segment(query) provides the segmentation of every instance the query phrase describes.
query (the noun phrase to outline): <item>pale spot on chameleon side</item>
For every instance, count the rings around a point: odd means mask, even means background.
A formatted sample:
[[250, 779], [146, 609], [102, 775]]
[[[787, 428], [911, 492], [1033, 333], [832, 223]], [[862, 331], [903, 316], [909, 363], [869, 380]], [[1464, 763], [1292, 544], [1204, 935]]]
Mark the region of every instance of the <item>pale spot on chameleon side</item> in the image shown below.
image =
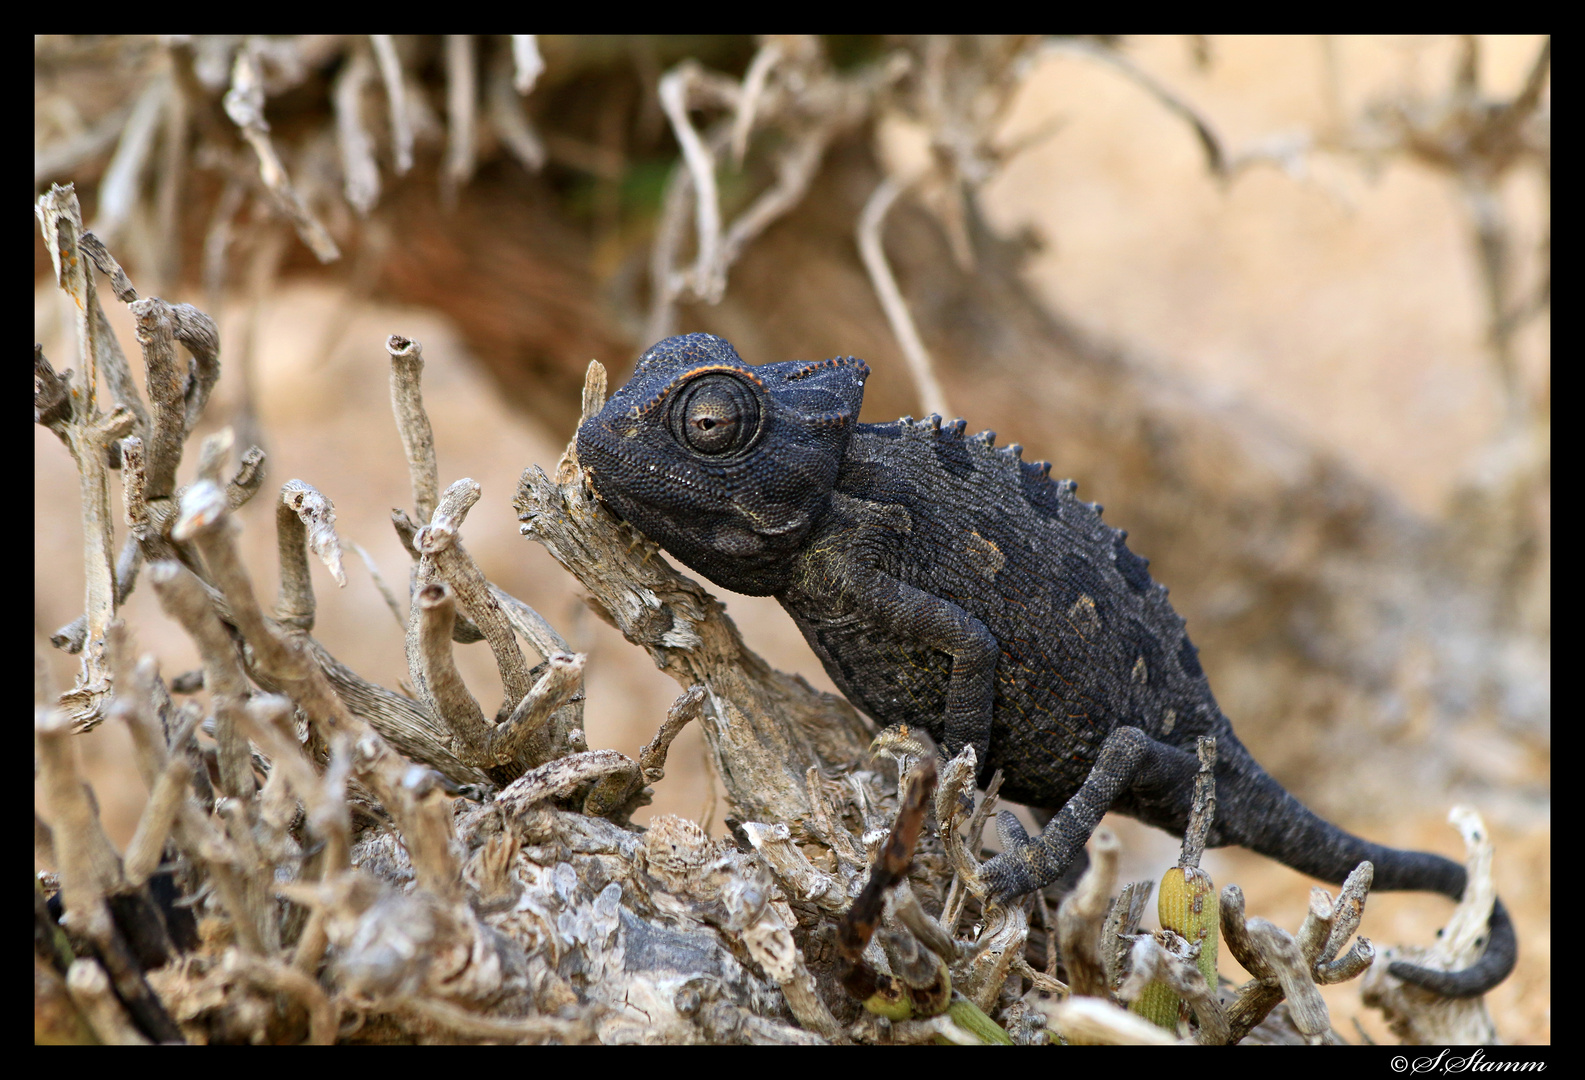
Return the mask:
[[988, 580], [993, 580], [1006, 564], [1006, 557], [995, 544], [972, 529], [965, 544], [965, 553], [981, 561], [978, 568], [981, 574]]
[[1077, 634], [1082, 638], [1087, 639], [1101, 630], [1100, 621], [1095, 602], [1091, 596], [1085, 594], [1078, 597], [1071, 606], [1067, 614], [1067, 618]]
[[1131, 675], [1134, 681], [1141, 685], [1145, 685], [1148, 680], [1148, 670], [1144, 656], [1138, 656], [1132, 670]]

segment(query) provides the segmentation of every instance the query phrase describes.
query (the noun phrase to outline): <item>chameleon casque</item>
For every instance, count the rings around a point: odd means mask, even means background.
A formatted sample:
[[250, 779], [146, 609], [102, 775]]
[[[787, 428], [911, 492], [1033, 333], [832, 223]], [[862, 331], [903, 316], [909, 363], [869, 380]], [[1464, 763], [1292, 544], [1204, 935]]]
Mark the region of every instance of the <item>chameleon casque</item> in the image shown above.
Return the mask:
[[[1100, 507], [1078, 500], [1073, 481], [1051, 481], [1048, 463], [1024, 463], [1018, 446], [995, 448], [991, 432], [965, 437], [963, 421], [857, 422], [869, 366], [854, 357], [748, 366], [721, 337], [695, 333], [663, 340], [641, 356], [633, 377], [577, 432], [577, 453], [602, 501], [687, 566], [731, 591], [774, 596], [791, 615], [834, 682], [852, 702], [884, 726], [904, 722], [925, 727], [949, 756], [974, 746], [984, 782], [1000, 767], [1005, 798], [1055, 812], [1040, 836], [1029, 836], [1008, 813], [1000, 819], [1005, 850], [982, 867], [993, 898], [1006, 900], [1054, 881], [1077, 859], [1102, 816], [1112, 809], [1181, 836], [1188, 818], [1201, 734], [1217, 738], [1217, 810], [1209, 844], [1244, 846], [1322, 880], [1338, 884], [1362, 859], [1373, 862], [1375, 889], [1431, 891], [1458, 899], [1466, 886], [1465, 868], [1439, 855], [1388, 848], [1351, 835], [1310, 812], [1255, 762], [1218, 706], [1181, 619], [1120, 532], [1101, 522]], [[1451, 998], [1483, 994], [1511, 972], [1518, 951], [1511, 919], [1498, 900], [1481, 960], [1456, 973], [1394, 962], [1392, 974]]]

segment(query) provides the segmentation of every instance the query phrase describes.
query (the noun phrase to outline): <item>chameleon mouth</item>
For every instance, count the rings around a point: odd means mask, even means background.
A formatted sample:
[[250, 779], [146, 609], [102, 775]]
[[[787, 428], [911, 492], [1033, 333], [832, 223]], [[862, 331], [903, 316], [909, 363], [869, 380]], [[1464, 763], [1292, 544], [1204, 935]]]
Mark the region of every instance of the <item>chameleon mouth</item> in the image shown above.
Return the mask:
[[[735, 506], [728, 490], [722, 485], [710, 483], [695, 470], [682, 472], [647, 457], [623, 452], [594, 437], [586, 441], [580, 438], [579, 454], [580, 460], [597, 494], [609, 504], [647, 507], [659, 512], [681, 509], [696, 512], [702, 507], [707, 510], [726, 511]], [[631, 480], [643, 477], [651, 481], [647, 486], [665, 498], [648, 498], [635, 494]]]

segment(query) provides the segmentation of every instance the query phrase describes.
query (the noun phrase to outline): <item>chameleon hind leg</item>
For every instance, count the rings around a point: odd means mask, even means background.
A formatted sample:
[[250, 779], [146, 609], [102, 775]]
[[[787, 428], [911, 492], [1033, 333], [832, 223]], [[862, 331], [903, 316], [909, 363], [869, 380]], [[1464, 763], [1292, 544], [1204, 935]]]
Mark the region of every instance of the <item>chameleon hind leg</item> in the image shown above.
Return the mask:
[[1058, 880], [1083, 853], [1084, 847], [1103, 816], [1119, 802], [1145, 803], [1166, 817], [1186, 820], [1193, 776], [1199, 765], [1194, 755], [1154, 740], [1137, 727], [1118, 727], [1108, 735], [1084, 784], [1050, 820], [1040, 834], [1031, 836], [1009, 811], [998, 814], [998, 831], [1005, 850], [981, 866], [981, 876], [993, 901], [1004, 902]]

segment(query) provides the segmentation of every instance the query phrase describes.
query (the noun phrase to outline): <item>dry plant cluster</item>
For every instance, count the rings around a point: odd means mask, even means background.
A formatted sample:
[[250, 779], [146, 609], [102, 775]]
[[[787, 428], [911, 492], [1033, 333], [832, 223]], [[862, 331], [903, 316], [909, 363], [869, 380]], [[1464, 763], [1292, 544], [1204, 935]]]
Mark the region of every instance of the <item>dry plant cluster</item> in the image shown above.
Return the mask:
[[[1406, 1039], [1491, 1038], [1480, 1003], [1436, 1004], [1390, 984], [1370, 942], [1354, 938], [1370, 880], [1367, 863], [1335, 899], [1318, 889], [1296, 934], [1246, 915], [1236, 885], [1222, 890], [1215, 925], [1252, 978], [1219, 990], [1202, 939], [1138, 932], [1150, 885], [1117, 886], [1116, 841], [1098, 833], [1090, 870], [1060, 908], [985, 905], [975, 869], [994, 790], [974, 809], [972, 752], [945, 764], [932, 794], [934, 751], [892, 732], [877, 743], [854, 709], [755, 657], [712, 595], [671, 568], [590, 494], [571, 448], [551, 475], [528, 468], [516, 496], [522, 528], [582, 583], [596, 609], [684, 689], [638, 757], [587, 746], [582, 720], [584, 660], [541, 615], [485, 579], [460, 540], [479, 485], [463, 478], [443, 489], [420, 389], [420, 345], [389, 339], [393, 406], [414, 500], [392, 523], [413, 564], [408, 603], [386, 596], [405, 628], [409, 684], [398, 692], [359, 677], [316, 638], [309, 552], [343, 582], [330, 477], [281, 484], [276, 510], [281, 592], [267, 610], [237, 554], [235, 511], [267, 488], [263, 452], [223, 432], [201, 442], [194, 481], [178, 485], [177, 471], [222, 368], [216, 324], [198, 308], [142, 296], [82, 218], [71, 187], [53, 187], [36, 208], [58, 281], [77, 311], [78, 371], [59, 371], [36, 349], [36, 419], [60, 436], [79, 468], [87, 590], [83, 616], [52, 639], [82, 660], [77, 684], [59, 695], [37, 686], [36, 755], [45, 812], [35, 836], [42, 861], [59, 869], [36, 886], [35, 1037], [52, 1041], [1001, 1042], [1334, 1041], [1316, 986], [1369, 973], [1371, 992]], [[946, 397], [880, 241], [889, 210], [906, 193], [930, 210], [963, 266], [973, 265], [972, 195], [1010, 152], [990, 138], [1031, 58], [1044, 48], [1080, 49], [1142, 82], [1193, 125], [1218, 176], [1264, 160], [1292, 166], [1310, 147], [1227, 153], [1206, 121], [1105, 43], [927, 39], [848, 72], [833, 67], [816, 41], [766, 38], [740, 80], [684, 62], [658, 78], [658, 99], [682, 153], [664, 193], [651, 259], [646, 341], [672, 331], [681, 305], [717, 301], [745, 248], [805, 197], [833, 140], [887, 119], [929, 150], [889, 169], [854, 225], [865, 268], [927, 408], [947, 412]], [[381, 198], [376, 146], [388, 145], [400, 176], [438, 119], [424, 114], [392, 38], [180, 41], [171, 75], [34, 164], [51, 175], [114, 149], [98, 192], [99, 227], [115, 237], [148, 205], [174, 223], [194, 102], [217, 95], [252, 159], [208, 157], [226, 180], [203, 246], [211, 298], [227, 280], [235, 223], [250, 196], [273, 208], [320, 261], [339, 257], [337, 214], [366, 214]], [[1497, 364], [1517, 323], [1546, 302], [1550, 287], [1515, 299], [1489, 189], [1512, 163], [1550, 150], [1533, 121], [1550, 50], [1515, 103], [1376, 117], [1404, 150], [1442, 162], [1466, 184], [1480, 225]], [[578, 150], [539, 136], [516, 107], [544, 69], [533, 38], [518, 38], [481, 73], [471, 38], [447, 39], [442, 195], [465, 199], [481, 123], [528, 168]], [[149, 797], [132, 842], [116, 852], [74, 763], [73, 736], [106, 722], [128, 726]], [[675, 816], [634, 827], [678, 730], [698, 722], [730, 801], [731, 841]], [[263, 107], [335, 50], [347, 53], [333, 96], [335, 170], [290, 170]], [[197, 646], [204, 670], [172, 677], [115, 614], [142, 574]], [[1489, 850], [1478, 822], [1466, 821], [1473, 887], [1446, 938], [1417, 961], [1459, 966], [1473, 948], [1491, 901]], [[766, 187], [731, 213], [716, 177], [767, 132], [774, 136]], [[488, 643], [506, 693], [489, 715], [456, 670], [453, 644]], [[142, 391], [105, 318], [93, 268], [134, 316], [145, 375]], [[118, 550], [108, 488], [119, 471], [128, 532]], [[604, 403], [605, 371], [590, 366], [581, 411]], [[1151, 1023], [1126, 1007], [1158, 991], [1172, 992]], [[374, 86], [385, 88], [383, 124], [365, 118]], [[259, 248], [265, 267], [279, 265], [279, 244]]]

